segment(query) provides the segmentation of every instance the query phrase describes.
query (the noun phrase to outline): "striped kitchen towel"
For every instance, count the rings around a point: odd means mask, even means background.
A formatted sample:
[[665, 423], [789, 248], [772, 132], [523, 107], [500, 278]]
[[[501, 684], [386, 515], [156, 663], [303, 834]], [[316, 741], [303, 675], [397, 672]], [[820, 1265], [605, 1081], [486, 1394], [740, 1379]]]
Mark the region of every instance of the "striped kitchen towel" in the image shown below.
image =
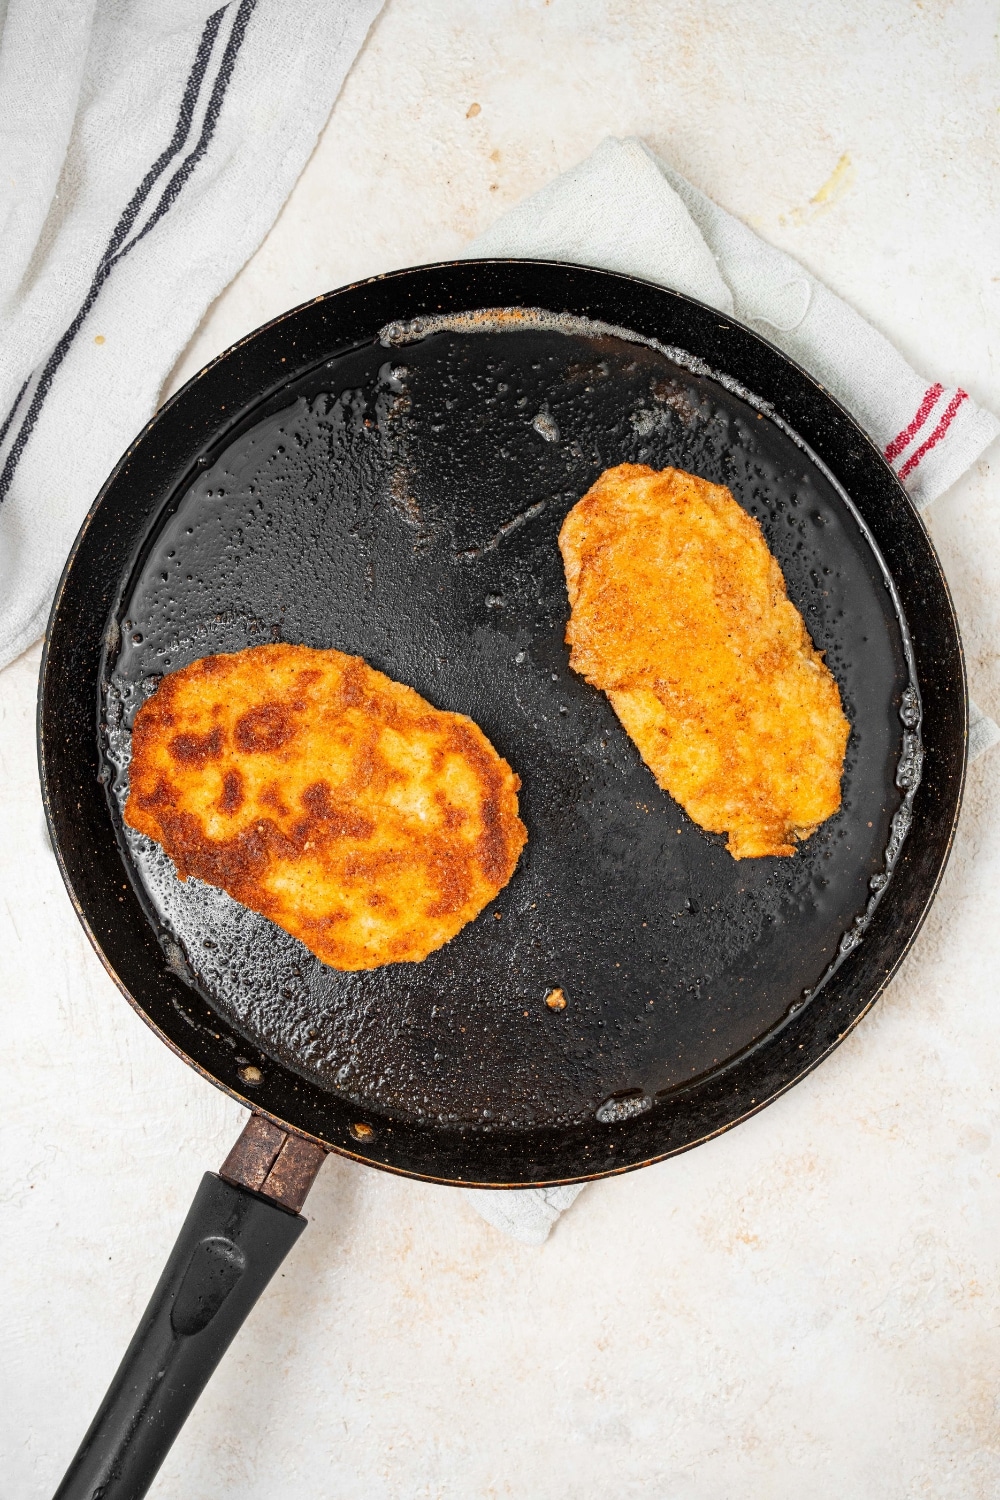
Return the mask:
[[745, 323], [777, 345], [825, 386], [855, 417], [881, 449], [919, 510], [956, 481], [1000, 433], [998, 418], [974, 404], [965, 391], [922, 379], [887, 339], [792, 258], [773, 247], [663, 163], [640, 140], [608, 138], [587, 159], [508, 212], [465, 250], [468, 256], [522, 256], [563, 260], [639, 276], [692, 296]]
[[80, 524], [107, 474], [155, 408], [162, 385], [207, 308], [261, 243], [304, 165], [382, 0], [215, 0], [13, 0], [0, 10], [0, 342], [0, 667], [41, 635], [58, 575]]

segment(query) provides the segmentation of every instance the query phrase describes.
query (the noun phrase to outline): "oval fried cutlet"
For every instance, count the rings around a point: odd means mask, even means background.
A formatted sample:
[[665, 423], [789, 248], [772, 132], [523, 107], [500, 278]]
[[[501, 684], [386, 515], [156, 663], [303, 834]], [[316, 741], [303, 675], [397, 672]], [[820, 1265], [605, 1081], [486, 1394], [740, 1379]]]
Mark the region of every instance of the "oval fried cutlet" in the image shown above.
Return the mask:
[[606, 471], [565, 518], [559, 539], [572, 611], [566, 634], [572, 668], [605, 693], [657, 781], [704, 830], [729, 834], [727, 848], [734, 858], [790, 854], [840, 807], [843, 760], [850, 730], [836, 682], [814, 647], [756, 520], [743, 511], [727, 489], [675, 469], [624, 464]]
[[299, 938], [324, 962], [340, 970], [363, 970], [394, 962], [419, 961], [454, 937], [509, 882], [528, 834], [518, 815], [519, 779], [471, 718], [434, 708], [411, 688], [338, 651], [275, 643], [203, 658], [165, 677], [134, 719], [126, 823], [161, 843], [183, 881], [192, 875], [223, 890]]

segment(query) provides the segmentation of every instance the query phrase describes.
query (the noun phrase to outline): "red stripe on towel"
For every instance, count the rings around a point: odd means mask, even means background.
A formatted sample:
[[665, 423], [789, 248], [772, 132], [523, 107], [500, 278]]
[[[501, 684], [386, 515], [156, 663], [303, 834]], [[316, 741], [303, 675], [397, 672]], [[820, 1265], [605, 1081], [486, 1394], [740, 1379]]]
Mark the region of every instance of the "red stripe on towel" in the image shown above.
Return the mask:
[[944, 390], [941, 384], [934, 384], [928, 388], [913, 419], [884, 449], [885, 459], [890, 463], [905, 449], [924, 423]]
[[964, 400], [969, 398], [964, 390], [959, 389], [948, 405], [940, 421], [929, 437], [907, 460], [898, 472], [899, 479], [904, 480], [920, 462], [925, 453], [936, 445], [945, 435], [956, 413]]

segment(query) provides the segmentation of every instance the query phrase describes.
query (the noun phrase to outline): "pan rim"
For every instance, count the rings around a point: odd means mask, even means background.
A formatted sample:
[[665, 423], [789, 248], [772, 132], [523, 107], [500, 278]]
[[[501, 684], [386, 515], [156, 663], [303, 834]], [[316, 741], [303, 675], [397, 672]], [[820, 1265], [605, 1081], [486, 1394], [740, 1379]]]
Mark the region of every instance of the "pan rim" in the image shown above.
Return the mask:
[[[281, 1125], [343, 1155], [400, 1174], [458, 1186], [508, 1188], [578, 1182], [636, 1169], [701, 1144], [755, 1114], [818, 1066], [870, 1010], [912, 946], [938, 890], [953, 842], [964, 789], [968, 708], [962, 647], [948, 586], [926, 529], [900, 483], [873, 443], [839, 402], [817, 381], [780, 350], [736, 320], [656, 284], [611, 272], [550, 261], [511, 259], [461, 260], [410, 268], [356, 282], [304, 302], [264, 324], [213, 359], [164, 404], [132, 442], [103, 485], [78, 534], [57, 587], [48, 626], [40, 676], [38, 731], [40, 771], [46, 816], [59, 868], [78, 916], [101, 961], [131, 1005], [176, 1054], [230, 1096]], [[832, 410], [858, 445], [862, 466], [881, 475], [883, 490], [887, 481], [923, 553], [922, 562], [943, 618], [938, 622], [952, 649], [952, 666], [958, 668], [958, 681], [950, 683], [953, 698], [957, 687], [958, 721], [951, 728], [952, 761], [957, 746], [963, 749], [953, 773], [933, 867], [921, 882], [922, 896], [906, 923], [906, 937], [893, 943], [891, 961], [865, 989], [867, 999], [853, 1003], [843, 1023], [821, 1045], [814, 1039], [808, 1058], [799, 1061], [786, 1078], [743, 1100], [738, 1110], [693, 1138], [658, 1143], [661, 1149], [622, 1152], [626, 1159], [613, 1157], [643, 1120], [598, 1127], [611, 1149], [599, 1164], [582, 1162], [570, 1173], [508, 1175], [501, 1180], [434, 1170], [385, 1158], [381, 1149], [357, 1150], [339, 1129], [330, 1135], [316, 1132], [302, 1116], [297, 1120], [269, 1104], [266, 1090], [258, 1098], [232, 1078], [232, 1070], [214, 1069], [197, 1056], [138, 999], [106, 950], [106, 942], [91, 919], [86, 896], [82, 894], [78, 853], [70, 855], [51, 746], [58, 717], [55, 693], [56, 661], [69, 591], [75, 586], [74, 569], [93, 537], [93, 528], [107, 500], [127, 478], [129, 466], [163, 430], [165, 422], [201, 397], [207, 379], [230, 368], [234, 359], [249, 350], [260, 349], [269, 335], [294, 333], [294, 323], [317, 308], [327, 309], [372, 291], [392, 291], [420, 280], [483, 279], [492, 273], [520, 278], [532, 273], [589, 284], [591, 289], [615, 288], [624, 296], [635, 289], [661, 300], [663, 307], [688, 309], [763, 351], [815, 397], [821, 409]], [[528, 305], [525, 298], [466, 300], [465, 307]], [[262, 401], [307, 366], [295, 366], [270, 389], [259, 389], [252, 404]], [[230, 418], [215, 430], [218, 441], [228, 423], [246, 414], [248, 403], [237, 403]], [[775, 406], [782, 420], [797, 434], [800, 430], [764, 392], [762, 398]], [[866, 526], [871, 521], [853, 495], [852, 500]], [[558, 1127], [538, 1127], [538, 1135], [561, 1133]], [[442, 1126], [413, 1127], [440, 1136]], [[370, 337], [389, 319], [382, 317], [381, 323], [370, 325]], [[887, 572], [899, 585], [890, 560], [886, 559]], [[807, 433], [803, 437], [811, 452], [816, 446]], [[838, 486], [851, 491], [835, 469]], [[827, 467], [828, 461], [820, 450], [816, 456]], [[348, 1106], [346, 1113], [357, 1117], [358, 1109]]]

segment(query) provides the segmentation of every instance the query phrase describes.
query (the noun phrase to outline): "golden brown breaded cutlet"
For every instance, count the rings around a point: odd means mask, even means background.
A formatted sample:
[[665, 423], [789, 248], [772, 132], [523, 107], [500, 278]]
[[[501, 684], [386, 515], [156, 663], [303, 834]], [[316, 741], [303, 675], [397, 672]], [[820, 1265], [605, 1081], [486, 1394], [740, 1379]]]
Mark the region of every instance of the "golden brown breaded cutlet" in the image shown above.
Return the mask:
[[559, 537], [572, 613], [566, 632], [572, 668], [605, 693], [659, 784], [706, 830], [728, 834], [727, 848], [734, 858], [789, 854], [840, 808], [842, 764], [850, 731], [836, 682], [812, 643], [757, 521], [741, 509], [728, 490], [676, 469], [624, 464], [606, 471], [567, 515]]
[[165, 677], [134, 719], [126, 823], [161, 843], [183, 881], [192, 875], [220, 888], [296, 936], [324, 962], [341, 970], [367, 970], [386, 963], [421, 960], [455, 936], [509, 881], [528, 835], [518, 816], [518, 778], [471, 718], [436, 709], [410, 688], [340, 651], [276, 644], [203, 658]]

